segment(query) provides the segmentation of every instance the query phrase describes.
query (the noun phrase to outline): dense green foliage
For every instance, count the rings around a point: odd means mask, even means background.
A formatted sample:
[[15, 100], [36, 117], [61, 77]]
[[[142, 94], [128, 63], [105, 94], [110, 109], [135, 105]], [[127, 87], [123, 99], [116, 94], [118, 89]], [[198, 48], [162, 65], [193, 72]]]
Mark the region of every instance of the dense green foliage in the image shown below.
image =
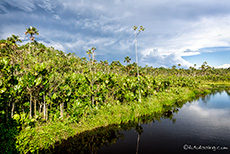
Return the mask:
[[[202, 90], [202, 81], [230, 81], [230, 69], [216, 69], [212, 68], [205, 63], [198, 70], [191, 66], [189, 69], [163, 68], [144, 67], [138, 66], [140, 75], [138, 81], [136, 69], [136, 63], [131, 63], [130, 57], [124, 57], [128, 65], [123, 65], [118, 61], [114, 61], [110, 64], [106, 61], [96, 62], [94, 55], [96, 48], [88, 49], [89, 61], [85, 57], [81, 58], [72, 53], [66, 54], [51, 47], [47, 47], [42, 44], [35, 41], [33, 35], [39, 33], [36, 31], [31, 32], [29, 27], [26, 32], [31, 34], [31, 43], [20, 46], [16, 45], [19, 40], [17, 36], [13, 35], [5, 40], [0, 40], [0, 68], [1, 72], [0, 77], [0, 107], [1, 139], [4, 141], [1, 148], [5, 147], [5, 151], [11, 151], [7, 148], [14, 144], [17, 136], [22, 129], [24, 134], [19, 136], [17, 141], [16, 148], [22, 152], [28, 151], [33, 152], [41, 148], [45, 148], [39, 146], [32, 148], [29, 143], [37, 140], [35, 137], [32, 141], [22, 140], [28, 136], [36, 136], [39, 126], [46, 127], [46, 123], [58, 123], [55, 129], [64, 129], [59, 134], [69, 130], [66, 136], [74, 135], [74, 131], [64, 126], [64, 122], [71, 124], [78, 124], [86, 119], [88, 120], [98, 114], [98, 108], [107, 113], [112, 106], [118, 105], [119, 107], [126, 106], [132, 102], [136, 105], [140, 89], [141, 96], [145, 98], [149, 96], [158, 98], [163, 93], [181, 94], [180, 88], [187, 88], [195, 92], [198, 88]], [[32, 129], [37, 131], [30, 131], [35, 134], [25, 134], [26, 129]], [[60, 138], [51, 138], [48, 142], [55, 143]], [[53, 136], [59, 136], [54, 132]], [[142, 112], [138, 110], [134, 112]], [[138, 117], [139, 114], [133, 117]], [[14, 152], [14, 147], [11, 152]]]

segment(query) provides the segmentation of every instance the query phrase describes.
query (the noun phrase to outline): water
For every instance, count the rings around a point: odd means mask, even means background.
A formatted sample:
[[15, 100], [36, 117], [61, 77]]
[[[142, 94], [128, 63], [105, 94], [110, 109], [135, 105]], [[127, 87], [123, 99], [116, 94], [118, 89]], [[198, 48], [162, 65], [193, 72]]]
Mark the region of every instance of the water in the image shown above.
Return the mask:
[[114, 125], [109, 127], [96, 129], [96, 130], [86, 132], [80, 135], [63, 142], [62, 145], [57, 145], [54, 152], [63, 153], [86, 153], [109, 154], [133, 154], [137, 153], [142, 154], [150, 154], [155, 153], [159, 154], [164, 153], [217, 153], [230, 153], [230, 94], [225, 91], [221, 91], [198, 99], [194, 101], [185, 103], [181, 108], [175, 107], [170, 111], [161, 115], [153, 115], [140, 118], [140, 123], [134, 123], [136, 122], [120, 125]]

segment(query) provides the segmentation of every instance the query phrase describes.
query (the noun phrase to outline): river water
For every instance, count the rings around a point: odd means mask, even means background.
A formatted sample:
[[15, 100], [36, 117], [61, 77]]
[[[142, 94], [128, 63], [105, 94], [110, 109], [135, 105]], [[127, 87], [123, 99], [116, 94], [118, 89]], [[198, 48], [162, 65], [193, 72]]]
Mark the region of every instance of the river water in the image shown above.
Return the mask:
[[192, 153], [230, 153], [230, 93], [226, 91], [219, 91], [193, 101], [185, 103], [183, 106], [178, 105], [171, 110], [161, 115], [153, 115], [140, 118], [139, 122], [133, 122], [121, 125], [115, 125], [86, 132], [75, 137], [71, 138], [59, 145], [54, 149], [54, 153], [86, 153], [109, 154], [154, 154], [152, 153], [163, 154], [171, 153], [175, 154]]

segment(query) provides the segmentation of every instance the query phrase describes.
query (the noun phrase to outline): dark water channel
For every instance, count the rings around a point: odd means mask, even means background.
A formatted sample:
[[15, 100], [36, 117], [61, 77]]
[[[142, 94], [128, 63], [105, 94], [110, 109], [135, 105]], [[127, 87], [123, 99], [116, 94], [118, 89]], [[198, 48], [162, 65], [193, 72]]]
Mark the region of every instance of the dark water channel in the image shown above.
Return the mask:
[[92, 131], [88, 131], [62, 142], [62, 144], [57, 144], [55, 148], [51, 149], [52, 153], [83, 153], [112, 154], [153, 154], [170, 153], [174, 154], [193, 153], [230, 153], [230, 93], [227, 91], [216, 91], [214, 93], [190, 102], [188, 102], [183, 105], [179, 103], [168, 111], [159, 115], [152, 115], [139, 118], [138, 121], [132, 122], [125, 124], [99, 128]]

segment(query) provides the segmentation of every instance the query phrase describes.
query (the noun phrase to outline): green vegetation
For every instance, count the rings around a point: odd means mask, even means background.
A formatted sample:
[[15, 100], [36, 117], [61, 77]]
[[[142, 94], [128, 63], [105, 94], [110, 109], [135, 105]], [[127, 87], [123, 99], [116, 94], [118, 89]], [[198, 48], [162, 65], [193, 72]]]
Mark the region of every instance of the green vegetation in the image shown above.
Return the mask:
[[[125, 59], [127, 65], [123, 65], [118, 61], [114, 61], [110, 64], [106, 61], [97, 62], [94, 56], [97, 48], [93, 47], [87, 51], [89, 59], [79, 57], [74, 54], [66, 54], [51, 47], [47, 47], [42, 44], [35, 41], [34, 34], [39, 34], [35, 27], [30, 27], [25, 34], [29, 33], [32, 42], [21, 46], [16, 43], [20, 41], [17, 36], [13, 35], [5, 40], [0, 40], [0, 105], [1, 149], [6, 153], [18, 153], [36, 152], [42, 149], [48, 149], [56, 143], [75, 135], [94, 128], [116, 124], [126, 123], [129, 121], [134, 121], [143, 115], [160, 114], [172, 108], [173, 104], [189, 100], [200, 94], [206, 94], [218, 84], [229, 86], [230, 78], [230, 69], [216, 69], [212, 68], [205, 63], [198, 69], [191, 67], [187, 69], [173, 67], [172, 69], [166, 68], [140, 67], [135, 62], [131, 64], [131, 59], [127, 56]], [[143, 101], [139, 102], [140, 94]]]

